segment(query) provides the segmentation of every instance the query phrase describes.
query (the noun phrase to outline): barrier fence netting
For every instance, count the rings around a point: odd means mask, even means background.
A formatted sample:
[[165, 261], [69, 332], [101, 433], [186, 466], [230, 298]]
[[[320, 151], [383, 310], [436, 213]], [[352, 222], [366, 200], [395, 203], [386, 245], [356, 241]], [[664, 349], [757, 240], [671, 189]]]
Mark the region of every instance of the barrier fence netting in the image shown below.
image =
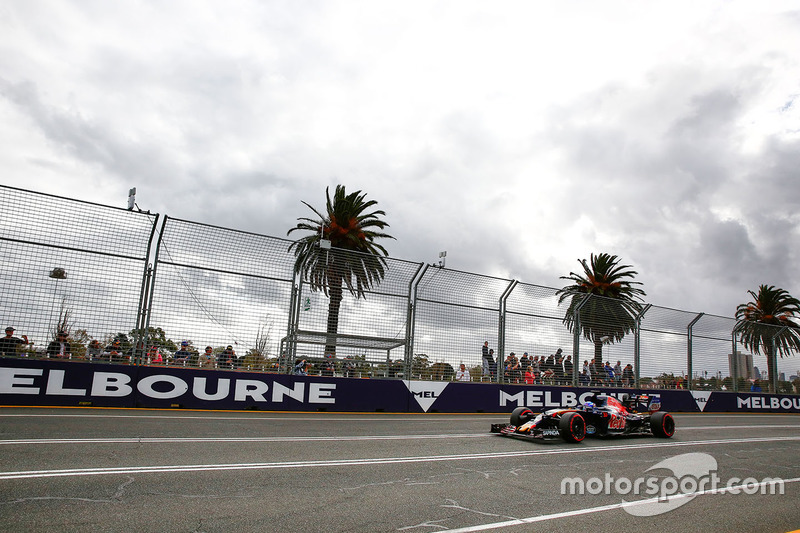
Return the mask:
[[[4, 215], [0, 221], [0, 251], [2, 258], [0, 316], [12, 330], [0, 344], [0, 353], [6, 357], [100, 361], [127, 365], [178, 366], [272, 373], [307, 373], [312, 375], [553, 385], [776, 392], [798, 394], [800, 357], [766, 357], [776, 347], [767, 341], [757, 353], [746, 348], [738, 334], [734, 318], [677, 310], [644, 303], [627, 312], [620, 311], [617, 301], [583, 295], [585, 301], [559, 301], [557, 289], [388, 257], [378, 258], [334, 248], [319, 248], [313, 268], [298, 268], [290, 240], [8, 187], [0, 186]], [[781, 330], [767, 328], [766, 339], [777, 338]]]

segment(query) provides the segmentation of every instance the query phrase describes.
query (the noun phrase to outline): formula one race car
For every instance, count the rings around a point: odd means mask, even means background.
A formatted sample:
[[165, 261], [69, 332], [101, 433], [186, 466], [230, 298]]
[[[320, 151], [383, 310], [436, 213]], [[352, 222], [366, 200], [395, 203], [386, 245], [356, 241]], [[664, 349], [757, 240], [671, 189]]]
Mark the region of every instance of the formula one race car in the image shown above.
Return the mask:
[[[669, 413], [660, 410], [660, 400], [642, 394], [634, 395], [622, 394], [620, 400], [612, 396], [595, 392], [581, 407], [566, 409], [554, 409], [536, 414], [528, 407], [518, 407], [511, 414], [510, 424], [491, 424], [491, 432], [510, 437], [535, 440], [539, 439], [546, 440], [561, 438], [568, 442], [581, 442], [586, 436], [649, 435], [665, 438], [672, 437], [675, 431], [675, 421]], [[644, 413], [636, 410], [641, 406], [645, 406]]]

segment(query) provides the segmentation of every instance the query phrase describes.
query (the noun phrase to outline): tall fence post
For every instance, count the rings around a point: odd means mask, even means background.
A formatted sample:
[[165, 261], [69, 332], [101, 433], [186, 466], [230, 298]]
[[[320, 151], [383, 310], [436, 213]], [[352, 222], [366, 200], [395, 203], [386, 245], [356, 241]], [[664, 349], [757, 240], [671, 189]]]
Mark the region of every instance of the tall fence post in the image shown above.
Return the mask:
[[635, 318], [634, 347], [634, 365], [635, 369], [634, 378], [634, 383], [636, 389], [640, 388], [641, 339], [641, 321], [646, 312], [652, 307], [652, 304], [646, 304], [640, 312]]
[[406, 332], [404, 361], [405, 361], [403, 374], [405, 380], [410, 380], [412, 371], [414, 348], [414, 341], [416, 326], [416, 304], [419, 285], [428, 269], [429, 265], [425, 263], [420, 263], [419, 267], [409, 283], [406, 322]]
[[[150, 323], [154, 297], [158, 262], [161, 247], [163, 242], [163, 238], [166, 228], [168, 217], [165, 215], [161, 222], [160, 228], [157, 232], [158, 236], [155, 247], [152, 252], [152, 265], [145, 265], [148, 271], [147, 294], [143, 301], [144, 303], [142, 308], [143, 320], [143, 326], [146, 333], [145, 336], [149, 335]], [[152, 241], [156, 231], [156, 224], [154, 223], [148, 248], [148, 257], [150, 254]]]
[[583, 306], [588, 302], [592, 295], [587, 293], [573, 311], [574, 315], [573, 322], [573, 350], [574, 368], [577, 369], [580, 364], [580, 341], [581, 327], [580, 312]]
[[[286, 353], [281, 355], [279, 360], [284, 362], [279, 364], [279, 371], [289, 373], [293, 367], [296, 358], [297, 342], [297, 338], [299, 326], [299, 318], [303, 289], [302, 291], [303, 281], [301, 272], [295, 271], [292, 283], [292, 287], [289, 314], [289, 321], [286, 340]], [[281, 367], [285, 364], [285, 368]]]
[[700, 313], [687, 325], [687, 373], [688, 371], [687, 390], [693, 390], [693, 326], [700, 320], [704, 313]]
[[515, 280], [512, 280], [500, 296], [499, 301], [498, 335], [497, 371], [497, 382], [502, 384], [504, 373], [504, 367], [503, 367], [505, 347], [506, 313], [506, 308], [507, 300], [514, 288], [518, 282]]
[[142, 354], [137, 354], [136, 353], [136, 347], [134, 353], [139, 356], [133, 363], [140, 365], [144, 356], [148, 351], [149, 339], [149, 329], [154, 277], [154, 265], [158, 252], [158, 248], [155, 249], [155, 254], [151, 262], [151, 252], [153, 252], [153, 244], [160, 215], [156, 214], [152, 224], [151, 230], [146, 250], [146, 258], [137, 312], [137, 319], [136, 326], [137, 336], [134, 340], [134, 347], [142, 346]]

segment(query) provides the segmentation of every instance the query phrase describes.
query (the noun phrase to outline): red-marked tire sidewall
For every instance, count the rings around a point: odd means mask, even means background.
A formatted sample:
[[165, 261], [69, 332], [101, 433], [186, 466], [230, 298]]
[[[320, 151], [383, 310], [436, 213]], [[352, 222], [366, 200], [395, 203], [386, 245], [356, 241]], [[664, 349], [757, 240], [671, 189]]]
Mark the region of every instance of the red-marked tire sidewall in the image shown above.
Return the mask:
[[529, 408], [525, 407], [518, 407], [513, 410], [510, 418], [510, 423], [515, 426], [519, 426], [524, 424], [533, 419], [534, 414]]
[[650, 422], [652, 432], [656, 437], [665, 438], [669, 438], [673, 436], [675, 432], [675, 423], [672, 415], [666, 412], [660, 411], [651, 415]]
[[559, 430], [563, 439], [568, 442], [578, 443], [584, 440], [586, 435], [586, 423], [584, 418], [577, 412], [572, 412], [564, 415], [559, 423]]

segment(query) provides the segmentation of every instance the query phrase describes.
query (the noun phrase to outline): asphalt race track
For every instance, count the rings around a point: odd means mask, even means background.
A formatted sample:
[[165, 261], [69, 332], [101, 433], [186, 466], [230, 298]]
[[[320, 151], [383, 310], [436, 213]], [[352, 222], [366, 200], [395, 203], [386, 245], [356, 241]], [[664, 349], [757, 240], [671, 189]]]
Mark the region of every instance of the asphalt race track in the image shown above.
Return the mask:
[[[102, 409], [0, 408], [0, 531], [165, 531], [176, 532], [323, 531], [327, 532], [598, 531], [626, 532], [677, 531], [786, 532], [800, 528], [800, 415], [674, 415], [678, 428], [674, 438], [588, 439], [580, 444], [525, 442], [489, 434], [489, 423], [507, 421], [503, 415], [424, 415], [169, 411]], [[565, 477], [584, 484], [583, 494], [561, 494]], [[662, 502], [647, 488], [665, 493], [685, 492]]]

